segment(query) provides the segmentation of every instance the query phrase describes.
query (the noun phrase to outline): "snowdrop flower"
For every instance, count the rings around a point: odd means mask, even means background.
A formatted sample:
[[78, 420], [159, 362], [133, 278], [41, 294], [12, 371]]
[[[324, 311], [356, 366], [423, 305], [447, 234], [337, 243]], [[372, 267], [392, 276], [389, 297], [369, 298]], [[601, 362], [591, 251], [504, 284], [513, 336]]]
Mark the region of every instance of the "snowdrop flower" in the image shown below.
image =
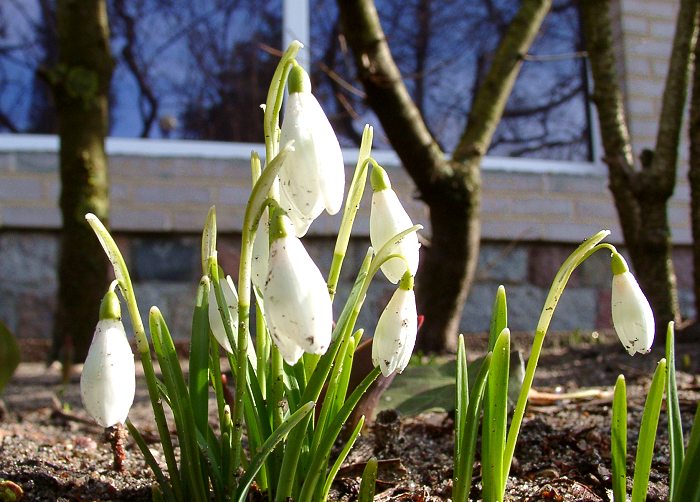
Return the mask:
[[383, 375], [388, 376], [395, 372], [401, 373], [407, 366], [415, 344], [417, 329], [417, 315], [415, 297], [413, 289], [413, 277], [407, 271], [399, 282], [399, 287], [394, 293], [378, 320], [372, 346], [372, 358], [374, 366], [379, 366]]
[[134, 399], [135, 391], [135, 370], [134, 357], [122, 323], [119, 300], [111, 287], [102, 301], [99, 318], [88, 354], [84, 364], [80, 383], [82, 400], [85, 408], [98, 424], [104, 427], [110, 427], [118, 423], [124, 423]]
[[251, 274], [251, 278], [254, 286], [261, 292], [264, 288], [264, 284], [267, 276], [269, 253], [269, 224], [268, 209], [265, 209], [259, 221], [255, 236], [253, 247]]
[[[370, 178], [373, 191], [370, 218], [370, 236], [372, 247], [377, 250], [387, 243], [393, 236], [413, 226], [412, 222], [391, 186], [388, 176], [382, 168], [375, 165], [372, 170]], [[380, 268], [389, 281], [397, 284], [407, 270], [414, 277], [417, 270], [419, 258], [419, 244], [417, 234], [414, 232], [400, 239], [393, 252], [403, 256], [405, 261], [400, 258], [393, 258], [385, 262]]]
[[611, 263], [613, 275], [611, 296], [613, 325], [623, 345], [630, 355], [649, 353], [654, 339], [655, 324], [652, 310], [636, 280], [629, 270], [624, 258], [619, 253], [613, 253]]
[[311, 84], [308, 76], [301, 66], [295, 65], [289, 73], [289, 95], [286, 105], [284, 118], [281, 128], [280, 143], [284, 145], [293, 140], [294, 151], [289, 153], [279, 173], [281, 190], [280, 197], [280, 205], [286, 211], [294, 226], [297, 237], [305, 235], [311, 223], [324, 209], [330, 214], [336, 214], [342, 205], [343, 200], [345, 176], [342, 154], [338, 141], [327, 118], [317, 100], [311, 93]]
[[319, 354], [325, 353], [331, 341], [332, 323], [332, 305], [325, 280], [301, 242], [291, 231], [291, 223], [282, 210], [277, 207], [272, 214], [270, 220], [270, 231], [272, 238], [269, 254], [269, 270], [263, 293], [265, 305], [265, 318], [272, 337], [287, 364], [295, 364], [304, 352]]
[[[224, 327], [222, 314], [219, 310], [213, 285], [209, 291], [209, 302], [208, 313], [210, 330], [220, 345], [229, 353], [233, 353], [232, 347], [227, 335]], [[234, 328], [238, 323], [238, 296], [229, 275], [226, 279], [220, 278], [219, 280], [223, 293], [232, 321]]]

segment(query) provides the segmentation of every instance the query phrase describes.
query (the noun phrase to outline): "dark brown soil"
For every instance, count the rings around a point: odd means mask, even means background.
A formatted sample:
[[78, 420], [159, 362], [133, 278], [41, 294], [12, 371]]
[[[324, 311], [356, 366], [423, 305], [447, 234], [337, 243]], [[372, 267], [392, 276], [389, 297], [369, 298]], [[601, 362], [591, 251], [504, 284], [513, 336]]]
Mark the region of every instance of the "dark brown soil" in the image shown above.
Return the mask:
[[[627, 380], [630, 422], [629, 427], [628, 467], [633, 464], [637, 434], [647, 388], [656, 363], [664, 354], [659, 350], [645, 356], [628, 357], [620, 344], [608, 336], [594, 343], [590, 339], [570, 345], [570, 338], [551, 337], [542, 355], [535, 383], [537, 391], [557, 394], [587, 388], [601, 390], [595, 397], [561, 400], [547, 394], [533, 395], [525, 418], [507, 491], [507, 499], [517, 501], [589, 501], [611, 500], [609, 439], [611, 389], [618, 374], [624, 373]], [[23, 363], [4, 394], [5, 411], [0, 420], [0, 479], [13, 481], [25, 491], [24, 500], [150, 500], [150, 489], [153, 479], [133, 441], [127, 440], [127, 455], [123, 473], [113, 471], [112, 457], [102, 429], [92, 423], [80, 404], [77, 375], [63, 386], [58, 370], [47, 369], [40, 363]], [[355, 500], [359, 485], [359, 477], [368, 458], [374, 454], [381, 460], [375, 501], [431, 501], [450, 500], [452, 474], [453, 422], [448, 413], [429, 413], [414, 417], [401, 417], [397, 423], [389, 418], [378, 435], [371, 429], [361, 437], [337, 478], [333, 495], [338, 500]], [[700, 342], [678, 343], [677, 350], [680, 405], [687, 435], [700, 395]], [[652, 471], [648, 500], [667, 500], [668, 453], [665, 411], [662, 411]], [[154, 438], [152, 450], [158, 459], [158, 447], [145, 390], [141, 384], [130, 418], [145, 435]], [[480, 499], [480, 469], [476, 465], [472, 499]], [[529, 337], [517, 337], [513, 344], [525, 348]]]

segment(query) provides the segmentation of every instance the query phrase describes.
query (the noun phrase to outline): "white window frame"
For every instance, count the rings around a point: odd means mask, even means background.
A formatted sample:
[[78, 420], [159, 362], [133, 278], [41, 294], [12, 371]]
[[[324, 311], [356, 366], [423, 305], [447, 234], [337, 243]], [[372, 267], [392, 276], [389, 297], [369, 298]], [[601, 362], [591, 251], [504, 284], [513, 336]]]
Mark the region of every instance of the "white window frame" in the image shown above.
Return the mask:
[[[264, 155], [264, 144], [171, 139], [147, 139], [108, 137], [106, 143], [106, 150], [109, 155], [120, 155], [154, 157], [242, 159], [248, 159], [252, 149]], [[593, 161], [568, 161], [497, 156], [487, 155], [482, 162], [482, 169], [488, 171], [506, 171], [524, 173], [541, 173], [587, 175], [602, 175], [607, 172], [601, 160], [602, 154], [601, 141], [596, 110], [592, 103], [588, 101], [587, 106], [591, 128], [591, 151]], [[310, 65], [310, 13], [309, 0], [282, 0], [283, 10], [282, 24], [283, 47], [287, 47], [292, 40], [299, 40], [306, 49], [300, 52], [297, 58], [300, 64], [308, 70]], [[8, 134], [0, 134], [0, 152], [58, 152], [58, 138], [53, 135]], [[379, 162], [388, 166], [399, 166], [400, 162], [395, 152], [390, 149], [373, 150], [373, 157]], [[345, 148], [343, 153], [346, 164], [353, 165], [357, 160], [358, 148]], [[592, 80], [589, 73], [589, 85]]]

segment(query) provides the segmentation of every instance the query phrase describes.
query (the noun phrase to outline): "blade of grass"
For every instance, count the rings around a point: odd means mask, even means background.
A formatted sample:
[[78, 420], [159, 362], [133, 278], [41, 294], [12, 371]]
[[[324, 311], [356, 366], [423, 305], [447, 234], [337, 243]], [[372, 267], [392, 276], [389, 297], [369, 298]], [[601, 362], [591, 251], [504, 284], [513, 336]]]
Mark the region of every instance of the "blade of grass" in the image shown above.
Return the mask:
[[666, 390], [666, 399], [668, 419], [668, 433], [670, 454], [669, 455], [669, 493], [673, 495], [683, 463], [684, 455], [684, 442], [682, 424], [677, 389], [675, 366], [674, 327], [674, 322], [669, 322], [667, 331], [666, 344], [667, 373]]
[[647, 494], [650, 470], [660, 412], [666, 380], [666, 359], [661, 359], [657, 365], [647, 397], [642, 417], [636, 456], [632, 494], [632, 502], [645, 502]]
[[153, 472], [159, 487], [163, 492], [168, 500], [181, 500], [176, 498], [169, 481], [165, 476], [156, 460], [150, 450], [147, 443], [131, 421], [127, 419], [126, 425], [135, 442], [139, 448], [143, 455], [146, 463]]
[[627, 406], [626, 387], [624, 375], [619, 375], [615, 384], [613, 401], [611, 431], [611, 446], [612, 480], [613, 496], [615, 501], [620, 501], [624, 502], [626, 499], [626, 467], [627, 445]]

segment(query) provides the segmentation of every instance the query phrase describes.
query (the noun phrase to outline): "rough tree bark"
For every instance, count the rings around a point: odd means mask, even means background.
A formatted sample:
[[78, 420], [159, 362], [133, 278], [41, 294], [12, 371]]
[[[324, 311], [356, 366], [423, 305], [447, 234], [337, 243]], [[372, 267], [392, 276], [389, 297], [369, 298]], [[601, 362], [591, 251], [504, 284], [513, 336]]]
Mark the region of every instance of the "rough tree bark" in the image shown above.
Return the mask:
[[693, 239], [693, 272], [696, 318], [700, 318], [700, 62], [700, 44], [696, 43], [694, 50], [692, 88], [690, 100], [689, 135], [689, 170], [688, 175], [691, 198], [691, 227]]
[[377, 115], [388, 138], [417, 187], [420, 197], [430, 209], [431, 239], [425, 247], [417, 279], [418, 311], [426, 316], [416, 347], [431, 352], [443, 351], [454, 347], [462, 311], [475, 272], [480, 240], [480, 223], [479, 212], [481, 192], [480, 163], [487, 151], [523, 61], [551, 5], [551, 0], [524, 0], [499, 45], [488, 73], [477, 91], [465, 130], [451, 158], [447, 158], [428, 129], [416, 105], [408, 93], [384, 35], [373, 0], [338, 0], [341, 22], [348, 44], [354, 55], [358, 77], [365, 89], [368, 103]]
[[625, 120], [624, 104], [616, 69], [609, 4], [610, 0], [588, 0], [580, 3], [583, 32], [594, 80], [593, 100], [597, 107], [606, 162], [609, 172], [609, 187], [613, 196], [625, 241], [635, 274], [655, 313], [657, 334], [661, 340], [665, 337], [667, 322], [680, 320], [676, 283], [672, 260], [672, 245], [666, 204], [674, 192], [678, 159], [677, 155], [690, 69], [690, 61], [697, 34], [696, 15], [698, 8], [698, 0], [681, 0], [667, 78], [666, 79], [655, 149], [641, 152], [639, 165], [635, 164], [630, 137]]
[[60, 359], [66, 363], [84, 361], [98, 317], [99, 304], [108, 284], [108, 264], [99, 243], [84, 218], [87, 211], [96, 214], [103, 222], [107, 221], [109, 204], [108, 197], [107, 162], [104, 144], [108, 129], [108, 95], [114, 63], [109, 49], [109, 33], [105, 0], [57, 0], [57, 16], [59, 57], [57, 66], [45, 74], [51, 85], [57, 109], [60, 144], [60, 207], [63, 219], [63, 227], [60, 243], [57, 310], [50, 359]]

